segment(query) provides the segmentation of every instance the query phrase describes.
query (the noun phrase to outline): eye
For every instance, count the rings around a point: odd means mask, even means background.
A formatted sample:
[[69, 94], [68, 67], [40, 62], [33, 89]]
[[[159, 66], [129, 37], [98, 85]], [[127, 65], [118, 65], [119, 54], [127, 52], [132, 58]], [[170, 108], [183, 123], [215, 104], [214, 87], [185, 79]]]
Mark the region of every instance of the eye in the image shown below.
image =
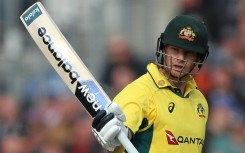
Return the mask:
[[171, 51], [176, 51], [174, 52], [178, 51], [178, 48], [173, 46], [172, 46], [170, 48]]
[[185, 53], [187, 56], [191, 56], [195, 54], [194, 53], [190, 51], [186, 51]]
[[199, 53], [192, 52], [188, 51], [190, 52], [186, 52], [190, 55], [195, 56], [199, 55], [197, 54]]
[[194, 52], [188, 51], [187, 52], [186, 50], [185, 55], [187, 58], [190, 57], [197, 58], [198, 56], [198, 54]]

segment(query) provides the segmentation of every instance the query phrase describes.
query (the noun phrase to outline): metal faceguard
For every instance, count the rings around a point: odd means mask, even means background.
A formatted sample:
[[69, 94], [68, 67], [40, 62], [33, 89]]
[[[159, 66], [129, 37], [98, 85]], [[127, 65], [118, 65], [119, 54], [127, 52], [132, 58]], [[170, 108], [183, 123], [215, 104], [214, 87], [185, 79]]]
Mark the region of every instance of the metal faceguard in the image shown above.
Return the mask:
[[[206, 27], [203, 21], [193, 16], [181, 15], [177, 16], [170, 21], [164, 31], [160, 36], [157, 41], [156, 56], [156, 64], [163, 69], [163, 72], [169, 80], [179, 83], [182, 82], [186, 82], [196, 76], [199, 72], [202, 66], [205, 62], [209, 54], [208, 37], [208, 32]], [[174, 57], [169, 55], [165, 54], [164, 47], [166, 45], [170, 45], [190, 51], [196, 53], [200, 54], [200, 61], [189, 61], [183, 60], [185, 63], [181, 71], [177, 70], [181, 74], [177, 77], [172, 76], [170, 72], [174, 70], [172, 64], [168, 67], [165, 60], [167, 56], [172, 61]], [[185, 67], [188, 63], [193, 64], [193, 69], [189, 72], [184, 71]]]
[[[155, 61], [158, 66], [163, 69], [163, 73], [167, 78], [169, 80], [176, 83], [185, 83], [187, 82], [196, 76], [199, 72], [202, 66], [205, 62], [207, 58], [208, 54], [206, 54], [204, 58], [202, 58], [201, 62], [192, 61], [182, 60], [185, 63], [181, 70], [177, 70], [172, 67], [172, 60], [175, 59], [181, 60], [182, 59], [179, 59], [167, 54], [165, 54], [164, 50], [157, 50], [156, 55], [156, 61]], [[189, 63], [194, 65], [192, 70], [189, 72], [185, 71], [185, 66]], [[179, 76], [177, 77], [175, 77], [171, 75], [171, 71], [173, 71], [174, 70], [180, 72]], [[167, 57], [171, 59], [171, 62], [170, 66], [167, 66], [165, 60]], [[185, 75], [181, 77], [182, 74], [184, 74]]]

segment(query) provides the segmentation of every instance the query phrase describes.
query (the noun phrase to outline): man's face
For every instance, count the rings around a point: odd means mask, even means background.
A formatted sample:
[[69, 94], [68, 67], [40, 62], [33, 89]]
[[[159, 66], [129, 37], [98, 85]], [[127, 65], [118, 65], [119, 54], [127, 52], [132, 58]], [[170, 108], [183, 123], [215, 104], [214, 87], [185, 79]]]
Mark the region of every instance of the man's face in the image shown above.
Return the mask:
[[165, 48], [165, 62], [164, 64], [170, 69], [168, 70], [171, 76], [177, 78], [181, 78], [185, 76], [187, 76], [188, 73], [192, 72], [192, 71], [195, 67], [195, 63], [193, 62], [197, 62], [199, 57], [200, 56], [196, 53], [185, 50], [171, 45], [166, 45]]

